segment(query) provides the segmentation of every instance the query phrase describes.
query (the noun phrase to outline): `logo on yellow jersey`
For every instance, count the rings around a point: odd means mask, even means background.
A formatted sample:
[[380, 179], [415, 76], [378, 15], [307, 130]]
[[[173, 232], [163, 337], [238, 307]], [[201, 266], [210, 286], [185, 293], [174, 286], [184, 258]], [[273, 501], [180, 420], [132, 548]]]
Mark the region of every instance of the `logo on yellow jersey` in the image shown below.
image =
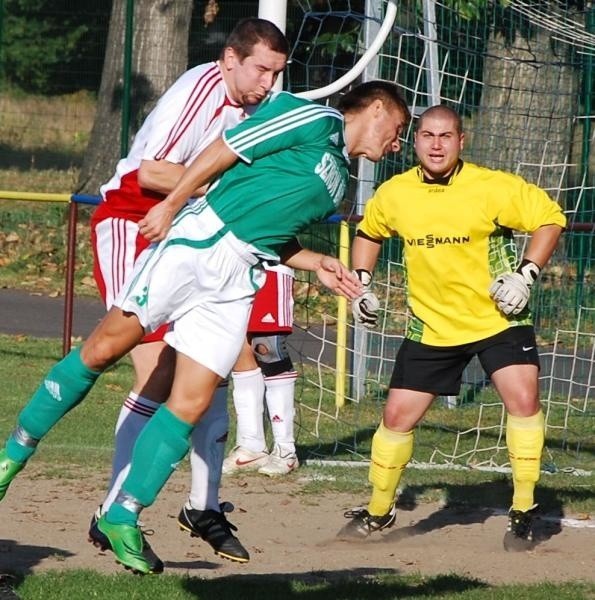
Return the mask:
[[462, 245], [470, 243], [471, 239], [469, 235], [461, 236], [439, 236], [432, 234], [428, 234], [424, 237], [420, 238], [410, 238], [406, 240], [407, 245], [412, 246], [423, 246], [429, 248], [433, 248], [442, 245]]

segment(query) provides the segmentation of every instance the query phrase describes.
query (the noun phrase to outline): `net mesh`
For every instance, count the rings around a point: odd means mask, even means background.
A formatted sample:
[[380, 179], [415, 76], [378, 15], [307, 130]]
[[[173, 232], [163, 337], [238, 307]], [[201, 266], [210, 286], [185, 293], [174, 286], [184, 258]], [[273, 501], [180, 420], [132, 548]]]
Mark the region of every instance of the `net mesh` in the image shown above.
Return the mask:
[[[438, 101], [462, 113], [466, 132], [465, 160], [513, 172], [546, 189], [563, 207], [571, 223], [557, 252], [535, 286], [531, 299], [542, 360], [540, 383], [547, 428], [545, 469], [591, 471], [595, 465], [593, 452], [595, 429], [595, 298], [593, 282], [595, 199], [593, 136], [593, 62], [595, 58], [594, 9], [577, 2], [516, 2], [504, 8], [494, 1], [476, 15], [462, 13], [454, 2], [434, 2], [434, 14], [423, 13], [415, 3], [399, 2], [396, 21], [383, 47], [363, 77], [388, 79], [401, 85], [414, 116]], [[305, 336], [294, 336], [293, 349], [302, 373], [298, 394], [299, 444], [313, 458], [360, 462], [369, 458], [371, 439], [381, 416], [394, 359], [407, 321], [401, 244], [395, 239], [385, 242], [375, 275], [375, 289], [382, 304], [381, 321], [374, 332], [355, 330], [348, 319], [344, 406], [337, 407], [337, 359], [343, 349], [337, 346], [338, 319], [336, 301], [302, 273], [296, 285], [297, 321]], [[479, 365], [474, 360], [466, 370], [459, 396], [438, 398], [418, 428], [414, 462], [497, 468], [508, 466], [504, 432], [505, 410]], [[326, 1], [299, 1], [291, 16], [296, 34], [287, 81], [289, 89], [297, 92], [329, 84], [345, 73], [359, 58], [384, 15], [387, 2]], [[354, 166], [353, 191], [342, 209], [352, 233], [361, 210], [361, 194], [370, 194], [378, 183], [413, 165], [412, 130], [405, 132], [402, 153], [379, 164]], [[304, 236], [303, 245], [331, 253], [338, 243], [338, 226], [334, 223], [315, 226]], [[515, 237], [520, 253], [527, 242], [526, 235]]]

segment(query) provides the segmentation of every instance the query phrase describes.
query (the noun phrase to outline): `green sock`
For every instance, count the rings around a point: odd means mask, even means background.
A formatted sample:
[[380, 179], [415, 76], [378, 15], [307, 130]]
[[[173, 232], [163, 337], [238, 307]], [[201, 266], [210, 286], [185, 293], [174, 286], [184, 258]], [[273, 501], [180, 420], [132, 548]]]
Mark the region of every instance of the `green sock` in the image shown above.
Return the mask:
[[[149, 420], [142, 430], [134, 446], [130, 471], [122, 486], [122, 491], [131, 496], [144, 507], [150, 506], [177, 466], [187, 453], [190, 445], [189, 438], [194, 426], [183, 421], [174, 415], [166, 406], [162, 405]], [[122, 507], [116, 501], [111, 506], [106, 516], [107, 520], [112, 523], [131, 524], [131, 517], [136, 524], [136, 515]]]
[[138, 518], [138, 514], [127, 509], [117, 502], [113, 502], [105, 516], [106, 520], [110, 523], [121, 525], [137, 526]]
[[[84, 365], [80, 357], [80, 348], [75, 348], [51, 369], [31, 399], [22, 410], [18, 418], [18, 424], [32, 440], [38, 441], [43, 438], [56, 423], [68, 412], [83, 400], [101, 373], [90, 369]], [[27, 445], [22, 445], [12, 434], [6, 445], [6, 449], [8, 457], [18, 462], [25, 462], [35, 451], [37, 442]]]

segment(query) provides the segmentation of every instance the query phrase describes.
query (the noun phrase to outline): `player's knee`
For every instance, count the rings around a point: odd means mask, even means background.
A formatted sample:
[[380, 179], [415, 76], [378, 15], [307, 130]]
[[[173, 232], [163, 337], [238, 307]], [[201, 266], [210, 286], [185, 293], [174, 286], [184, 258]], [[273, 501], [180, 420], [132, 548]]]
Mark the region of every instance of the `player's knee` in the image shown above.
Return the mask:
[[98, 338], [91, 344], [83, 344], [80, 355], [83, 362], [89, 369], [97, 371], [102, 371], [112, 364], [117, 361], [120, 357], [110, 339], [104, 338]]
[[272, 377], [288, 371], [293, 371], [293, 364], [287, 346], [287, 335], [272, 335], [270, 336], [256, 336], [252, 338], [251, 343], [258, 365], [261, 369], [264, 377]]

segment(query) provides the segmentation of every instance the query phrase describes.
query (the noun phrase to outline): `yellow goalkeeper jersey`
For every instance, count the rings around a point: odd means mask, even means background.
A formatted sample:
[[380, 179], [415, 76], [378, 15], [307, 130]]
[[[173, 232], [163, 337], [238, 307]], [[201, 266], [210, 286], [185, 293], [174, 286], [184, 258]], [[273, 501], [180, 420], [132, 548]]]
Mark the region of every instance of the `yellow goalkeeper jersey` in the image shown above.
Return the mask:
[[471, 163], [463, 163], [462, 168], [444, 185], [425, 183], [419, 166], [393, 177], [381, 185], [366, 205], [364, 217], [358, 228], [368, 237], [379, 240], [397, 236], [402, 239], [406, 277], [408, 307], [411, 314], [406, 334], [408, 338], [435, 346], [452, 346], [476, 341], [496, 334], [511, 326], [531, 323], [529, 311], [525, 310], [518, 315], [506, 317], [497, 308], [488, 291], [494, 278], [504, 272], [514, 271], [519, 263], [512, 231], [531, 232], [547, 224], [566, 225], [566, 219], [559, 205], [538, 187], [513, 174], [481, 167]]

